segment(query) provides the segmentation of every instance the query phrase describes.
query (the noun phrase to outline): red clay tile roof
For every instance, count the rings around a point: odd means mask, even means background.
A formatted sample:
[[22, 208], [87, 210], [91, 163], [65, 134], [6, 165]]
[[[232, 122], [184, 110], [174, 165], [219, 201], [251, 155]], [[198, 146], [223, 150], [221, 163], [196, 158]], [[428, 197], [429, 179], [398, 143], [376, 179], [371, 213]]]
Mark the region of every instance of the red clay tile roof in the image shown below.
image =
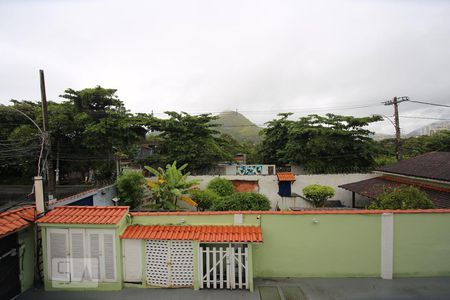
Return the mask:
[[33, 206], [27, 206], [0, 213], [0, 237], [11, 233], [17, 231], [26, 227], [30, 224], [34, 222], [35, 214], [35, 210]]
[[429, 152], [410, 159], [400, 161], [394, 164], [377, 168], [377, 171], [386, 172], [410, 176], [446, 181], [450, 181], [450, 152]]
[[201, 242], [262, 242], [262, 237], [261, 228], [258, 226], [243, 226], [233, 225], [223, 226], [215, 225], [195, 226], [187, 225], [175, 226], [173, 225], [169, 226], [151, 225], [153, 226], [134, 225], [128, 227], [120, 237], [124, 239], [145, 239], [168, 240], [197, 240]]
[[291, 172], [279, 172], [277, 173], [278, 181], [295, 181], [295, 175]]
[[128, 211], [128, 206], [63, 206], [59, 207], [56, 207], [41, 218], [37, 220], [37, 223], [48, 223], [71, 224], [117, 224]]
[[450, 208], [450, 189], [441, 188], [437, 187], [433, 187], [429, 185], [422, 185], [419, 183], [413, 182], [409, 182], [405, 180], [397, 179], [390, 177], [384, 176], [374, 178], [351, 183], [347, 184], [341, 185], [339, 187], [356, 193], [366, 197], [374, 199], [387, 188], [396, 188], [402, 185], [412, 185], [417, 187], [427, 194], [427, 195], [433, 202], [437, 208]]

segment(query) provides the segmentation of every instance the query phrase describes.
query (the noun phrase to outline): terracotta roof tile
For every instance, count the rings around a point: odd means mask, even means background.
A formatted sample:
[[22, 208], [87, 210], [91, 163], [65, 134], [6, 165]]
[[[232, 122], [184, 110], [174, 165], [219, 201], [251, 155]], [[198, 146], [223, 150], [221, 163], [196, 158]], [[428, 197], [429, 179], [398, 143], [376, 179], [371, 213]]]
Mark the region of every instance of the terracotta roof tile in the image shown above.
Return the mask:
[[262, 242], [262, 234], [260, 226], [222, 225], [208, 225], [194, 226], [188, 225], [176, 226], [172, 225], [168, 226], [154, 225], [148, 226], [138, 225], [129, 226], [120, 237], [124, 239], [145, 239], [168, 240], [197, 240], [201, 242]]
[[128, 211], [128, 206], [61, 206], [53, 209], [44, 216], [36, 221], [38, 223], [49, 223], [72, 224], [117, 224]]
[[0, 214], [0, 237], [5, 235], [19, 230], [26, 227], [30, 224], [34, 222], [35, 214], [35, 210], [33, 206], [27, 206], [7, 211]]
[[291, 172], [279, 172], [277, 173], [278, 181], [295, 181], [295, 175]]

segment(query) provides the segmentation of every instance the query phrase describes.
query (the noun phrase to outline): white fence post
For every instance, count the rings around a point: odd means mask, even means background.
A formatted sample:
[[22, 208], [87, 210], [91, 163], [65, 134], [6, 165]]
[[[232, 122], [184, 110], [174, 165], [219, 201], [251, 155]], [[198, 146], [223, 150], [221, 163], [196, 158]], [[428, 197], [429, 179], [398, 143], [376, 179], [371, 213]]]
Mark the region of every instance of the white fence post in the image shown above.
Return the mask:
[[383, 213], [381, 217], [381, 279], [393, 279], [393, 254], [394, 232], [394, 217], [393, 213]]

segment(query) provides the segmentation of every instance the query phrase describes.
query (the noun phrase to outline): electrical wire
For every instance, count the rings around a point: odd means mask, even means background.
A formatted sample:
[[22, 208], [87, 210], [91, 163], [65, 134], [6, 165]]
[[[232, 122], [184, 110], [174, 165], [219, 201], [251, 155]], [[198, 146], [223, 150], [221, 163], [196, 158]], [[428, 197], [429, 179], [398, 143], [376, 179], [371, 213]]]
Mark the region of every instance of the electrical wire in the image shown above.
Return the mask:
[[421, 104], [429, 105], [434, 106], [445, 107], [449, 107], [450, 109], [450, 105], [441, 104], [435, 103], [426, 102], [422, 101], [408, 100], [408, 102], [416, 103]]

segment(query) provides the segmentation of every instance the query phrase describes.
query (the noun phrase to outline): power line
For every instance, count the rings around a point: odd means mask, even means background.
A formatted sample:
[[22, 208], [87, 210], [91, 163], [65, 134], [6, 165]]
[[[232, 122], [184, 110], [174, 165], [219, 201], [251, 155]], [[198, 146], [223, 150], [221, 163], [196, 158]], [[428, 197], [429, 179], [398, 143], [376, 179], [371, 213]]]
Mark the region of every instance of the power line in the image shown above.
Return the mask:
[[449, 107], [450, 109], [450, 105], [449, 105], [434, 103], [419, 101], [412, 100], [408, 100], [408, 102], [423, 104], [428, 105], [443, 107]]
[[434, 120], [450, 121], [450, 119], [440, 118], [429, 117], [413, 116], [400, 116], [398, 117], [404, 118], [417, 119]]

